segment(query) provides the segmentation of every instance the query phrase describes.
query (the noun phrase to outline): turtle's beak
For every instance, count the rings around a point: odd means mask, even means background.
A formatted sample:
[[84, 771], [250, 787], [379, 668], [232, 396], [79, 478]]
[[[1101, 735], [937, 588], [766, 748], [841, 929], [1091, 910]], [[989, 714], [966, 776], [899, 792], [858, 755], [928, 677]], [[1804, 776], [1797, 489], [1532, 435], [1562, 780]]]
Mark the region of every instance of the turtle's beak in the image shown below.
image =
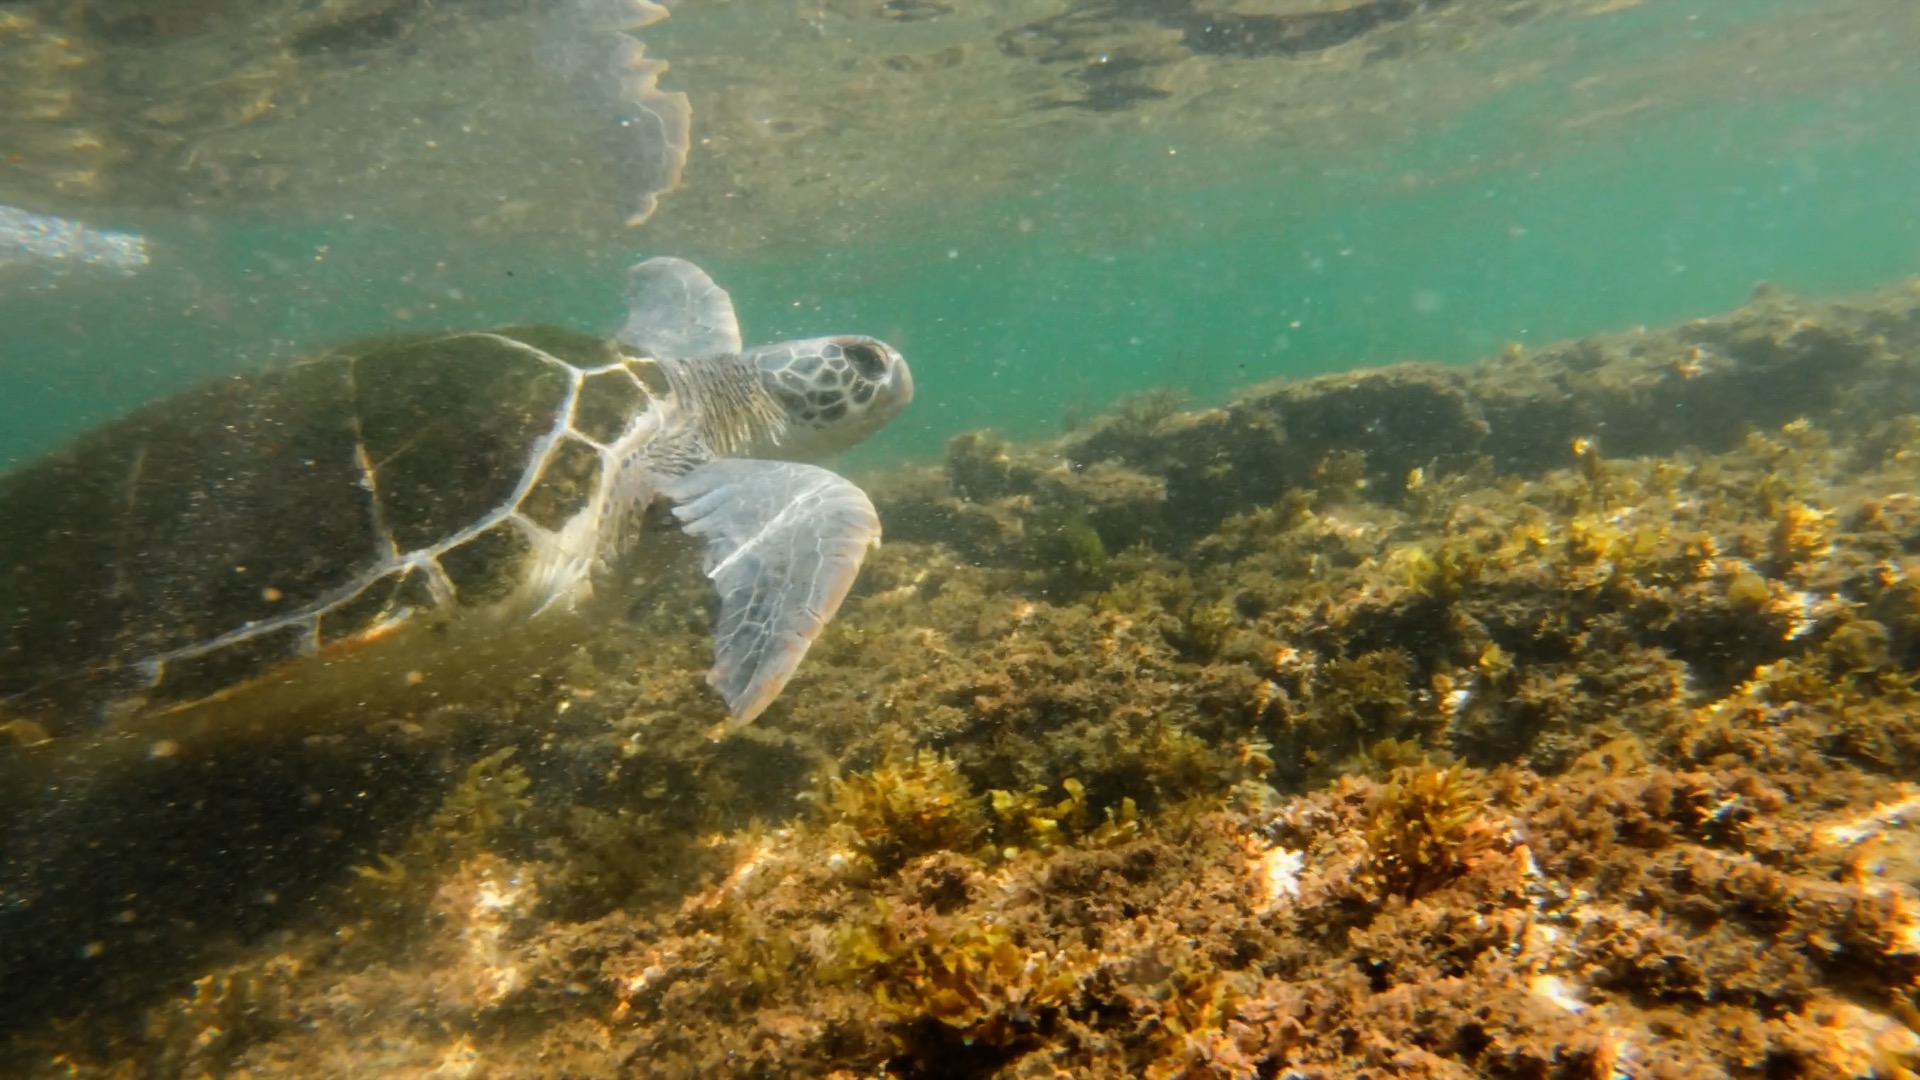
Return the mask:
[[914, 394], [914, 386], [911, 371], [903, 357], [889, 346], [893, 368], [892, 379], [896, 388], [896, 409], [902, 409], [911, 402]]

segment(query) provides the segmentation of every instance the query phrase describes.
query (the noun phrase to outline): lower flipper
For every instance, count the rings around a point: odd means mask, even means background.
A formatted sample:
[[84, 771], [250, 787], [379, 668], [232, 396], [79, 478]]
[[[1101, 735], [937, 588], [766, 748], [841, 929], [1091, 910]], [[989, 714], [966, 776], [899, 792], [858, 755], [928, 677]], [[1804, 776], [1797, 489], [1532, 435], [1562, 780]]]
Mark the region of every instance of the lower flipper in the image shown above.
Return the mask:
[[880, 542], [880, 523], [871, 502], [857, 486], [828, 470], [805, 464], [724, 458], [701, 465], [663, 487], [687, 533], [705, 540], [704, 570], [716, 587], [722, 601], [708, 682], [723, 696], [737, 724], [753, 720], [776, 698], [848, 593], [868, 549]]

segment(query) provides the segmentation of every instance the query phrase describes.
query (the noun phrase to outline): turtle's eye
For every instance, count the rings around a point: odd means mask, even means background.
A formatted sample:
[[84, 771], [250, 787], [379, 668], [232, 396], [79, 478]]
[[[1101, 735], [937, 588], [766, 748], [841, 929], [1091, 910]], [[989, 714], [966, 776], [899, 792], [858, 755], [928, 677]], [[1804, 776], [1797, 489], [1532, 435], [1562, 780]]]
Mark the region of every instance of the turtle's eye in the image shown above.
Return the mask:
[[872, 344], [862, 342], [845, 346], [844, 353], [862, 377], [872, 381], [879, 381], [887, 375], [886, 357], [880, 348]]

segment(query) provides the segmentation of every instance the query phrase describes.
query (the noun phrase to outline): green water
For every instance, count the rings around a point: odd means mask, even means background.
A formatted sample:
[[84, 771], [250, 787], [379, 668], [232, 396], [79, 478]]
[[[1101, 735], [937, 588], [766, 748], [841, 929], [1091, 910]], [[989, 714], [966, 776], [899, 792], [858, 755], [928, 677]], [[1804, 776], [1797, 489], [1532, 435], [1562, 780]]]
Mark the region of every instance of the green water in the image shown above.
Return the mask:
[[132, 211], [97, 222], [142, 229], [161, 254], [143, 275], [11, 287], [0, 303], [0, 463], [24, 460], [82, 429], [195, 379], [359, 335], [420, 327], [544, 320], [603, 330], [618, 324], [621, 269], [638, 256], [669, 253], [696, 259], [733, 293], [750, 341], [832, 332], [865, 332], [893, 341], [913, 362], [920, 394], [913, 409], [860, 455], [863, 461], [931, 455], [955, 432], [986, 425], [1024, 436], [1058, 430], [1065, 416], [1148, 386], [1173, 385], [1204, 402], [1253, 381], [1409, 359], [1464, 362], [1501, 347], [1716, 312], [1739, 302], [1758, 279], [1817, 295], [1866, 288], [1920, 269], [1920, 127], [1906, 119], [1920, 82], [1912, 67], [1701, 94], [1580, 130], [1540, 123], [1572, 86], [1627, 54], [1644, 66], [1803, 4], [1655, 4], [1580, 25], [1588, 39], [1528, 42], [1554, 61], [1551, 77], [1484, 101], [1427, 131], [1317, 151], [1204, 144], [1168, 126], [1081, 143], [1056, 173], [1027, 188], [876, 225], [851, 245], [778, 244], [756, 251], [703, 250], [696, 230], [661, 251], [645, 229], [588, 247], [413, 232], [401, 223], [293, 225], [259, 217]]
[[[1670, 321], [1732, 307], [1761, 279], [1813, 294], [1861, 289], [1920, 268], [1920, 216], [1910, 179], [1920, 173], [1920, 137], [1901, 143], [1815, 145], [1788, 161], [1744, 148], [1778, 116], [1713, 117], [1637, 141], [1632, 157], [1607, 149], [1406, 195], [1330, 204], [1309, 215], [1260, 190], [1223, 188], [1184, 195], [1169, 208], [1202, 225], [1183, 232], [1130, 233], [1091, 242], [1085, 231], [1057, 238], [1041, 230], [1017, 244], [926, 243], [887, 252], [886, 271], [850, 290], [818, 295], [810, 267], [743, 268], [732, 277], [749, 310], [767, 310], [775, 335], [820, 325], [859, 325], [893, 337], [915, 361], [921, 405], [887, 441], [908, 453], [924, 453], [953, 431], [986, 424], [1023, 435], [1057, 429], [1063, 410], [1148, 386], [1171, 385], [1206, 400], [1258, 379], [1308, 375], [1403, 359], [1460, 362], [1486, 355], [1510, 340], [1537, 344], [1595, 331]], [[1005, 211], [1038, 219], [1074, 213], [1070, 206], [1042, 203]], [[1721, 141], [1702, 143], [1699, 128], [1711, 128]], [[788, 313], [795, 297], [808, 316]]]

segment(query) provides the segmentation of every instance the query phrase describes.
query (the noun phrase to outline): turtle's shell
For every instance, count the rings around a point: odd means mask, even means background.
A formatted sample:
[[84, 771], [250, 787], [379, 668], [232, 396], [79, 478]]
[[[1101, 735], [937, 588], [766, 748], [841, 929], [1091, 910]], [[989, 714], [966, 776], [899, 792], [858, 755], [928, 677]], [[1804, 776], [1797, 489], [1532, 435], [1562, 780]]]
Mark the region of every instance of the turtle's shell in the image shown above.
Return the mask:
[[650, 361], [623, 357], [613, 343], [552, 329], [512, 329], [378, 341], [257, 373], [211, 381], [134, 413], [23, 469], [0, 476], [0, 709], [56, 734], [104, 726], [215, 697], [294, 664], [354, 655], [394, 631], [467, 609], [512, 606], [556, 531], [596, 499], [604, 506], [613, 460], [605, 448], [659, 396]]

